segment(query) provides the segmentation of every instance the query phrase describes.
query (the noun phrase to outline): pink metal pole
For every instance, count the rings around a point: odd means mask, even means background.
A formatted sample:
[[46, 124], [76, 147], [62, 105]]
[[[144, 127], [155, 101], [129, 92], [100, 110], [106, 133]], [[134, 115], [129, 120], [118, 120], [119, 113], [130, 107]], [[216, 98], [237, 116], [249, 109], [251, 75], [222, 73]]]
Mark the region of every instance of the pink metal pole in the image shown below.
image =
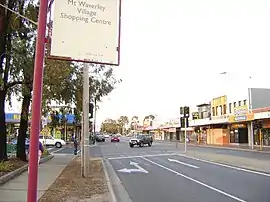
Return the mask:
[[39, 135], [41, 115], [42, 90], [43, 86], [43, 67], [45, 48], [46, 23], [47, 17], [47, 12], [48, 0], [40, 0], [40, 4], [38, 22], [38, 28], [36, 46], [35, 59], [34, 74], [33, 89], [32, 116], [31, 120], [30, 143], [30, 147], [29, 166], [28, 187], [27, 202], [37, 202], [37, 195], [38, 173], [38, 153]]

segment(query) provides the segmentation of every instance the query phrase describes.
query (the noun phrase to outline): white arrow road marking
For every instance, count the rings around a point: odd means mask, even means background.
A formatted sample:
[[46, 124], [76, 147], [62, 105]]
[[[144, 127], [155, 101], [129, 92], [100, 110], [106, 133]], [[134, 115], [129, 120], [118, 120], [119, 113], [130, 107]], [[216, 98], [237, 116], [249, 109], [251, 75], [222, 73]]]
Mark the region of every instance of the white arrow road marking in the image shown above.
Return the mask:
[[148, 173], [148, 171], [143, 168], [142, 167], [137, 164], [139, 163], [133, 162], [131, 160], [130, 165], [131, 165], [137, 168], [135, 169], [131, 169], [125, 168], [118, 170], [118, 172], [129, 173], [137, 173], [135, 172], [140, 173]]
[[178, 160], [168, 158], [168, 161], [173, 162], [187, 166], [193, 168], [197, 169], [200, 167], [197, 166], [182, 162]]

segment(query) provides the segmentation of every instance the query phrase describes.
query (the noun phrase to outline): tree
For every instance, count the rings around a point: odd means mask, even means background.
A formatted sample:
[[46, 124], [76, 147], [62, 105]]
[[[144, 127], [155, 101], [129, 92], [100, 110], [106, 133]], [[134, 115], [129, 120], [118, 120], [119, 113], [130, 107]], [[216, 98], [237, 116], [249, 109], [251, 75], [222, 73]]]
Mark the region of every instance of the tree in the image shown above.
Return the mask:
[[[111, 66], [97, 65], [93, 65], [90, 72], [89, 79], [89, 91], [90, 101], [94, 102], [95, 98], [98, 103], [100, 101], [102, 97], [106, 96], [113, 91], [117, 84], [121, 82], [121, 80], [117, 80], [114, 76], [113, 72], [113, 68]], [[77, 114], [81, 113], [82, 111], [83, 85], [83, 69], [81, 64], [76, 64], [76, 67], [74, 79], [72, 81], [73, 88], [74, 102], [76, 106]]]
[[[22, 102], [19, 132], [18, 137], [17, 145], [17, 149], [16, 156], [21, 160], [26, 161], [25, 144], [25, 140], [28, 127], [29, 111], [32, 96], [32, 92], [33, 86], [32, 87], [33, 77], [34, 62], [35, 48], [35, 37], [36, 25], [31, 24], [23, 18], [19, 18], [13, 13], [15, 20], [13, 23], [14, 34], [12, 40], [12, 53], [11, 57], [12, 59], [11, 64], [14, 70], [18, 72], [22, 71], [21, 78], [19, 78], [23, 81], [21, 86], [16, 86], [15, 91], [21, 91]], [[35, 21], [37, 21], [38, 6], [31, 1], [20, 1], [18, 4], [18, 12], [22, 15], [27, 17]]]
[[138, 116], [133, 116], [131, 120], [131, 128], [130, 126], [131, 130], [136, 130], [139, 123], [139, 119]]
[[103, 132], [114, 134], [117, 134], [119, 131], [120, 127], [119, 123], [115, 120], [111, 119], [107, 119], [103, 122], [102, 122], [100, 131]]
[[118, 120], [118, 122], [121, 128], [120, 127], [121, 133], [122, 134], [123, 134], [125, 129], [125, 124], [126, 126], [129, 122], [129, 120], [127, 116], [120, 116]]
[[14, 36], [17, 32], [14, 28], [14, 23], [18, 16], [16, 16], [11, 12], [9, 10], [14, 10], [15, 11], [19, 10], [19, 6], [22, 4], [18, 1], [12, 0], [0, 0], [0, 3], [9, 8], [7, 9], [1, 6], [0, 9], [0, 67], [0, 160], [7, 160], [6, 139], [6, 131], [5, 108], [5, 102], [8, 97], [12, 94], [12, 88], [19, 84], [23, 83], [20, 76], [21, 74], [21, 70], [17, 68], [13, 69], [14, 65], [11, 65], [12, 61], [12, 40]]
[[143, 122], [147, 121], [149, 125], [149, 126], [153, 126], [153, 122], [155, 118], [155, 116], [151, 114], [146, 116], [145, 115]]

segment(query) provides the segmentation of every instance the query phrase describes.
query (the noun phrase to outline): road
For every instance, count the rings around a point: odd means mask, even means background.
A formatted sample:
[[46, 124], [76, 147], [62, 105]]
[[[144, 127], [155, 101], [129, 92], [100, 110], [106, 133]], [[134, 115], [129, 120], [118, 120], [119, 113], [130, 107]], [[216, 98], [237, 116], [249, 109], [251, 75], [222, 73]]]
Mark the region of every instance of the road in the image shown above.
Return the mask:
[[[104, 157], [116, 194], [117, 202], [128, 202], [128, 200], [134, 202], [161, 202], [165, 201], [172, 202], [231, 202], [235, 201], [242, 202], [269, 202], [270, 196], [269, 188], [270, 186], [270, 174], [222, 164], [217, 164], [207, 161], [185, 156], [180, 144], [177, 149], [174, 144], [163, 142], [155, 142], [152, 147], [134, 148], [129, 148], [128, 143], [128, 138], [123, 137], [120, 143], [112, 143], [108, 141], [104, 143], [98, 143], [98, 145], [90, 148], [90, 155]], [[266, 161], [270, 159], [270, 154], [265, 154], [240, 151], [224, 150], [224, 149], [188, 147], [190, 149], [212, 153], [222, 152], [234, 156], [238, 156], [250, 158], [258, 158]], [[119, 179], [121, 183], [117, 182]], [[123, 186], [121, 190], [120, 186]]]

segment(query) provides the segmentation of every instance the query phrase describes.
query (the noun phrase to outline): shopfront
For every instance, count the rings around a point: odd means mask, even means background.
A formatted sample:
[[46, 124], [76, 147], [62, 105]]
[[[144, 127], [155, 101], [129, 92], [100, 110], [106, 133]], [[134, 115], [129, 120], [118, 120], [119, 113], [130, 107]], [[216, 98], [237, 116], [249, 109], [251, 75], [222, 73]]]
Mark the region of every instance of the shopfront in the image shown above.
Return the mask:
[[[262, 132], [261, 130], [262, 134], [262, 145], [265, 146], [270, 146], [270, 119], [265, 119], [264, 121], [263, 119]], [[254, 138], [258, 141], [256, 142], [259, 142], [259, 135], [260, 134], [256, 133], [256, 138]]]
[[254, 113], [249, 113], [248, 108], [245, 104], [244, 106], [240, 106], [235, 108], [234, 111], [234, 115], [229, 117], [229, 124], [230, 142], [232, 144], [248, 144], [248, 124], [252, 121], [254, 120]]
[[230, 125], [230, 130], [229, 128], [230, 134], [230, 143], [235, 144], [249, 143], [248, 142], [248, 131], [247, 124], [243, 123], [238, 123], [240, 124], [234, 124]]

